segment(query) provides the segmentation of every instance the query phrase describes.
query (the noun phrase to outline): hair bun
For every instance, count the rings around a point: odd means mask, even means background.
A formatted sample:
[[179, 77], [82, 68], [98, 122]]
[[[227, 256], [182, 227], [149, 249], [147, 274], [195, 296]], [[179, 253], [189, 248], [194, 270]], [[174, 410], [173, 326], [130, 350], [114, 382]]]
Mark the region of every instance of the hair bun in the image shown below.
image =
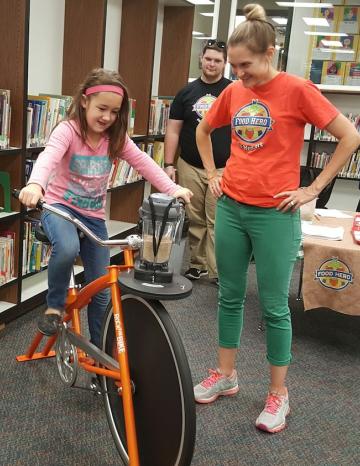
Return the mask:
[[246, 20], [250, 21], [255, 20], [266, 21], [266, 13], [264, 8], [259, 4], [248, 4], [243, 8], [243, 12], [246, 18]]

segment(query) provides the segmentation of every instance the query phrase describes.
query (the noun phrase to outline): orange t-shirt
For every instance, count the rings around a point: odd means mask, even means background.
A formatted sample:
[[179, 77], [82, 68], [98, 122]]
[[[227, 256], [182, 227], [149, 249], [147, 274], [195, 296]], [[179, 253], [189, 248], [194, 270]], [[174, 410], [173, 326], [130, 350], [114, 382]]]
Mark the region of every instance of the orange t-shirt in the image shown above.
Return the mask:
[[312, 82], [281, 72], [268, 83], [252, 88], [245, 88], [240, 81], [234, 82], [222, 92], [206, 115], [205, 119], [212, 129], [231, 124], [232, 133], [231, 140], [231, 153], [225, 168], [222, 180], [222, 189], [225, 194], [240, 202], [261, 207], [276, 207], [280, 201], [272, 197], [278, 192], [298, 189], [300, 176], [300, 155], [304, 137], [304, 125], [310, 123], [322, 129], [326, 127], [340, 112], [326, 99]]

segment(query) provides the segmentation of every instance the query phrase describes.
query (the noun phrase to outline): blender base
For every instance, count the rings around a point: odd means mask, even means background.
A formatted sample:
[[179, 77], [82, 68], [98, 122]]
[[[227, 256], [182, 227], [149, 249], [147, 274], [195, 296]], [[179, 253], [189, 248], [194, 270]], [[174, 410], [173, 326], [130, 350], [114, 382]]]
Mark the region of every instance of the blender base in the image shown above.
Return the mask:
[[135, 278], [133, 268], [127, 272], [122, 272], [119, 277], [119, 283], [122, 293], [133, 293], [146, 299], [169, 300], [176, 300], [185, 298], [191, 294], [192, 290], [192, 285], [191, 281], [181, 275], [173, 274], [171, 283], [154, 283], [147, 281], [143, 281]]

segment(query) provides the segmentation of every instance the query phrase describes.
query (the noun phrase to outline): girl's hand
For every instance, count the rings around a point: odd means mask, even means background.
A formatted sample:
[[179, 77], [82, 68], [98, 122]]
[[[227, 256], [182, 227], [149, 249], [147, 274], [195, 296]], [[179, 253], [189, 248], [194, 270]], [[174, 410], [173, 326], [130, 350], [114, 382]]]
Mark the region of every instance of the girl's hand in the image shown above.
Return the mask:
[[190, 200], [193, 195], [192, 191], [191, 191], [187, 188], [180, 187], [180, 188], [176, 190], [173, 194], [174, 197], [178, 198], [182, 198], [185, 202], [186, 203], [190, 203]]
[[19, 199], [21, 203], [30, 208], [35, 208], [39, 200], [43, 198], [43, 191], [41, 186], [35, 183], [30, 183], [21, 190], [19, 195]]
[[164, 169], [165, 172], [169, 177], [174, 183], [176, 180], [176, 168], [175, 170], [174, 166], [169, 166], [165, 168]]
[[281, 210], [279, 211], [285, 212], [290, 210], [294, 212], [302, 205], [307, 203], [316, 198], [318, 196], [308, 187], [305, 188], [299, 188], [295, 191], [289, 191], [281, 192], [275, 195], [274, 198], [284, 198], [277, 207], [276, 210]]
[[216, 175], [208, 179], [208, 185], [212, 194], [213, 194], [216, 199], [220, 197], [223, 193], [221, 187], [221, 178], [223, 178], [219, 175]]

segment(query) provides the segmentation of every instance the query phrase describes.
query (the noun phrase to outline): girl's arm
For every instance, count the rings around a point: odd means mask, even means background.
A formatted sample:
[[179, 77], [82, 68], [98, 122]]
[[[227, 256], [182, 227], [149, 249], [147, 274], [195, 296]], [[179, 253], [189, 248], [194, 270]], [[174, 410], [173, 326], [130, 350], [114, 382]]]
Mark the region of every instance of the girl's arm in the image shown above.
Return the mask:
[[220, 181], [221, 177], [218, 176], [214, 160], [213, 153], [212, 145], [211, 136], [212, 129], [204, 118], [199, 124], [196, 131], [196, 139], [197, 145], [202, 161], [204, 167], [206, 171], [210, 189], [214, 196], [218, 197], [222, 195], [222, 190], [220, 185]]
[[69, 122], [63, 122], [58, 125], [51, 134], [48, 142], [43, 152], [40, 153], [34, 166], [29, 180], [26, 187], [21, 190], [19, 197], [20, 202], [31, 208], [35, 207], [38, 201], [43, 197], [50, 175], [55, 171], [57, 166], [67, 151], [71, 143], [72, 137], [72, 130]]
[[334, 153], [330, 161], [310, 186], [293, 191], [288, 191], [280, 193], [274, 196], [275, 198], [286, 197], [276, 209], [286, 211], [291, 208], [294, 211], [302, 205], [317, 197], [320, 193], [332, 180], [346, 163], [355, 150], [360, 146], [360, 136], [353, 124], [343, 115], [339, 113], [325, 129], [339, 140]]
[[189, 202], [192, 195], [191, 191], [176, 184], [168, 177], [160, 166], [156, 164], [152, 158], [145, 153], [141, 151], [131, 139], [127, 137], [123, 150], [121, 154], [121, 158], [127, 161], [132, 166], [147, 180], [161, 192], [177, 197], [182, 197], [187, 202]]

